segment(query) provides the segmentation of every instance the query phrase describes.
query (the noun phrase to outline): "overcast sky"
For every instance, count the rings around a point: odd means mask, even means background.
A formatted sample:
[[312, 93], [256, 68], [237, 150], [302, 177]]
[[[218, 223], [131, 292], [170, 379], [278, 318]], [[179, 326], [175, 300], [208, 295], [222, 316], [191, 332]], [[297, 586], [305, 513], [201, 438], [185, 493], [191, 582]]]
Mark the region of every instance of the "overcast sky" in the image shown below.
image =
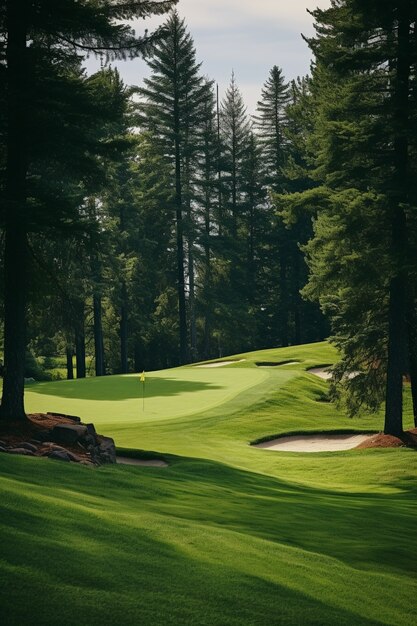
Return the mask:
[[[287, 81], [308, 72], [311, 58], [309, 49], [300, 34], [309, 35], [313, 33], [312, 19], [305, 9], [325, 8], [331, 4], [329, 0], [180, 0], [177, 6], [180, 16], [184, 18], [195, 43], [198, 62], [202, 62], [202, 72], [210, 78], [218, 82], [221, 96], [229, 83], [232, 70], [234, 70], [237, 82], [243, 94], [249, 112], [253, 114], [263, 84], [268, 76], [269, 71], [275, 64], [282, 68]], [[148, 74], [146, 63], [140, 59], [116, 64], [126, 84], [140, 84], [144, 76]], [[138, 34], [142, 33], [146, 26], [150, 31], [154, 25], [163, 22], [165, 18], [157, 20], [140, 21], [133, 24]], [[94, 69], [91, 60], [88, 64], [89, 69]]]

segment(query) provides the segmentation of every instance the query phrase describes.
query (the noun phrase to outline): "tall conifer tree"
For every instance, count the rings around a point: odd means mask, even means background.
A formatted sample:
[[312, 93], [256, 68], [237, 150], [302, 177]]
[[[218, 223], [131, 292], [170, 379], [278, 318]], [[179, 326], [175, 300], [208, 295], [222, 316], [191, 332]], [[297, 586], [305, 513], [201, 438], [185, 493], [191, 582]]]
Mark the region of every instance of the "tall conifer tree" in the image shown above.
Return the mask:
[[[155, 45], [152, 55], [147, 59], [152, 72], [151, 77], [145, 80], [145, 87], [138, 90], [142, 97], [140, 107], [142, 114], [142, 125], [153, 133], [172, 168], [177, 239], [177, 283], [179, 314], [179, 328], [180, 364], [189, 361], [189, 338], [186, 311], [186, 273], [192, 282], [191, 289], [193, 290], [194, 265], [193, 256], [193, 218], [191, 210], [192, 200], [191, 178], [193, 173], [191, 168], [199, 146], [199, 125], [201, 121], [202, 111], [207, 96], [204, 78], [199, 74], [200, 66], [196, 63], [194, 43], [177, 11], [173, 11], [165, 24], [166, 37]], [[188, 234], [188, 269], [186, 261], [185, 238]], [[194, 293], [190, 295], [193, 301]]]
[[115, 0], [99, 4], [83, 0], [58, 0], [52, 3], [47, 0], [35, 3], [24, 0], [6, 0], [4, 30], [0, 34], [2, 47], [6, 48], [7, 116], [7, 143], [5, 198], [5, 340], [4, 349], [5, 371], [1, 411], [1, 418], [8, 421], [25, 419], [23, 396], [24, 392], [24, 364], [28, 266], [27, 237], [31, 224], [28, 213], [27, 196], [27, 176], [30, 166], [31, 131], [38, 114], [46, 108], [39, 87], [40, 79], [44, 78], [40, 64], [46, 60], [50, 62], [50, 67], [61, 67], [81, 50], [89, 50], [95, 53], [104, 51], [113, 56], [138, 56], [148, 42], [147, 38], [136, 38], [132, 29], [120, 21], [164, 12], [172, 6], [173, 2], [147, 2], [142, 1], [122, 3]]
[[[317, 36], [309, 41], [317, 60], [314, 83], [319, 91], [319, 107], [314, 136], [316, 151], [316, 174], [324, 183], [323, 188], [303, 195], [321, 197], [321, 207], [315, 229], [315, 236], [308, 249], [312, 273], [310, 287], [331, 313], [334, 337], [342, 352], [342, 364], [335, 370], [336, 378], [348, 390], [352, 411], [364, 403], [375, 409], [381, 396], [385, 396], [385, 432], [396, 435], [402, 433], [402, 398], [403, 376], [407, 368], [407, 345], [412, 348], [413, 342], [415, 301], [408, 300], [412, 315], [407, 314], [407, 292], [412, 294], [416, 276], [414, 252], [417, 191], [414, 160], [417, 114], [413, 89], [416, 73], [415, 35], [417, 6], [409, 0], [388, 1], [382, 4], [373, 0], [334, 0], [329, 10], [315, 10]], [[344, 373], [353, 369], [359, 370], [360, 374], [347, 380]]]

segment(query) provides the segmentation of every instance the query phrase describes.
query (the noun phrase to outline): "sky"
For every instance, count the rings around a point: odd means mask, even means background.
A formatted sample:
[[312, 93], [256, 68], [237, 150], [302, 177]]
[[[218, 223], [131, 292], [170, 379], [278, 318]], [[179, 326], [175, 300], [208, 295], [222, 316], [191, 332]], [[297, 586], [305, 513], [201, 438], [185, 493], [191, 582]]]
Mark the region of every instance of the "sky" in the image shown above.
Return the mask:
[[[256, 103], [260, 96], [261, 89], [273, 65], [281, 67], [287, 80], [304, 75], [309, 71], [311, 55], [307, 45], [301, 37], [301, 33], [308, 36], [314, 33], [312, 17], [307, 13], [307, 9], [326, 8], [331, 5], [329, 0], [180, 0], [177, 6], [177, 10], [186, 23], [195, 43], [197, 62], [202, 62], [201, 72], [218, 83], [221, 97], [223, 96], [233, 71], [238, 85], [241, 90], [250, 115], [255, 113]], [[140, 85], [143, 78], [149, 74], [146, 63], [141, 58], [129, 61], [112, 63], [118, 67], [122, 77], [127, 84]], [[145, 27], [152, 31], [153, 26], [163, 22], [166, 17], [131, 23], [138, 34], [142, 34]], [[90, 60], [86, 63], [88, 70], [92, 71], [98, 68], [97, 63]]]

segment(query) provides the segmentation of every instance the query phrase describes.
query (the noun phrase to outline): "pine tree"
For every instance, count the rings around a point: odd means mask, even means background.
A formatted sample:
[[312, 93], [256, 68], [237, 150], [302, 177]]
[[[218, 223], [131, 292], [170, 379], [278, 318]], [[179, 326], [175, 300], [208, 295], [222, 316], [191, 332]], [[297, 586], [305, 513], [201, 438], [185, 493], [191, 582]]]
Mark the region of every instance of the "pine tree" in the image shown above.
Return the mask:
[[[287, 106], [289, 102], [289, 90], [280, 68], [275, 65], [271, 70], [262, 90], [262, 96], [257, 105], [257, 115], [253, 117], [262, 148], [263, 158], [265, 166], [265, 182], [270, 192], [283, 193], [286, 189], [286, 181], [284, 171], [288, 156], [288, 141], [286, 133], [287, 121]], [[297, 244], [292, 234], [280, 218], [272, 220], [273, 205], [269, 204], [270, 221], [273, 226], [267, 236], [269, 247], [275, 251], [276, 260], [270, 256], [270, 261], [275, 267], [279, 292], [277, 300], [274, 296], [274, 303], [277, 308], [274, 316], [277, 324], [276, 334], [279, 342], [282, 346], [287, 346], [291, 341], [291, 298], [290, 294], [293, 288], [291, 272], [291, 265], [294, 257], [298, 263], [297, 254]], [[269, 290], [275, 292], [275, 285], [270, 285]]]
[[279, 67], [274, 65], [267, 80], [263, 86], [261, 98], [257, 104], [257, 114], [254, 118], [254, 124], [259, 135], [263, 150], [263, 155], [267, 172], [267, 183], [273, 191], [281, 192], [283, 184], [282, 169], [285, 163], [287, 154], [287, 140], [285, 131], [287, 124], [286, 108], [290, 100], [289, 88]]
[[[4, 327], [5, 337], [4, 353], [5, 371], [1, 412], [2, 419], [8, 421], [25, 419], [23, 398], [28, 262], [27, 234], [31, 227], [28, 213], [27, 196], [27, 176], [30, 165], [30, 146], [36, 145], [30, 131], [34, 128], [33, 121], [45, 108], [39, 88], [40, 79], [46, 77], [41, 70], [45, 59], [50, 62], [49, 66], [55, 70], [76, 57], [79, 50], [89, 50], [95, 53], [106, 50], [109, 55], [121, 57], [128, 55], [137, 56], [148, 42], [146, 38], [137, 39], [129, 26], [120, 24], [120, 20], [126, 20], [163, 12], [171, 7], [173, 2], [133, 2], [123, 3], [113, 0], [99, 5], [83, 0], [58, 0], [53, 3], [46, 1], [31, 3], [26, 0], [7, 0], [5, 7], [4, 29], [0, 34], [0, 48], [5, 49], [7, 93], [6, 109], [7, 121], [5, 201], [5, 323]], [[54, 112], [59, 111], [60, 103], [55, 103]]]
[[236, 238], [243, 196], [242, 185], [242, 166], [250, 128], [245, 105], [233, 72], [230, 83], [222, 102], [220, 116], [223, 156], [223, 183], [224, 207], [227, 213], [224, 217], [226, 228], [232, 238]]
[[[315, 155], [316, 146], [309, 144], [314, 129], [315, 103], [310, 87], [311, 80], [308, 76], [291, 82], [289, 89], [289, 102], [286, 107], [284, 131], [285, 139], [285, 160], [281, 168], [281, 193], [272, 193], [274, 206], [278, 211], [278, 223], [274, 232], [280, 235], [276, 247], [282, 241], [286, 250], [285, 261], [288, 276], [281, 286], [280, 291], [287, 291], [286, 304], [287, 315], [282, 316], [280, 322], [287, 320], [288, 329], [286, 333], [291, 342], [296, 344], [322, 340], [328, 336], [328, 326], [316, 303], [311, 302], [301, 296], [301, 292], [307, 281], [308, 270], [302, 248], [312, 236], [312, 213], [301, 210], [296, 210], [298, 194], [317, 187], [318, 183], [313, 177], [312, 155]], [[280, 262], [276, 273], [281, 275], [282, 262]], [[278, 307], [282, 304], [282, 297]]]
[[195, 181], [195, 199], [197, 207], [197, 222], [201, 225], [197, 241], [197, 247], [202, 251], [198, 262], [199, 288], [197, 292], [197, 308], [202, 319], [202, 335], [200, 351], [205, 359], [209, 359], [213, 352], [212, 340], [213, 320], [213, 311], [215, 304], [213, 300], [212, 272], [213, 256], [213, 241], [218, 231], [218, 225], [216, 219], [219, 213], [218, 206], [219, 200], [218, 177], [218, 134], [216, 104], [212, 81], [206, 80], [206, 97], [202, 108], [200, 149], [198, 159], [197, 177]]
[[[145, 80], [145, 88], [138, 89], [142, 97], [141, 109], [143, 126], [150, 131], [158, 141], [172, 168], [173, 174], [172, 184], [175, 191], [175, 206], [177, 241], [177, 284], [179, 315], [179, 325], [180, 363], [185, 363], [189, 358], [189, 346], [186, 309], [186, 271], [191, 282], [191, 296], [192, 302], [194, 297], [193, 281], [194, 275], [193, 249], [194, 245], [191, 187], [192, 163], [198, 150], [199, 140], [196, 135], [207, 95], [206, 88], [203, 78], [199, 73], [200, 66], [196, 63], [194, 43], [177, 11], [173, 11], [164, 26], [166, 37], [155, 45], [152, 55], [147, 61], [152, 71], [151, 77]], [[188, 245], [188, 268], [186, 262], [185, 237]]]
[[[417, 9], [409, 0], [381, 3], [371, 0], [345, 0], [333, 3], [329, 10], [315, 10], [317, 36], [309, 42], [317, 58], [316, 85], [320, 84], [320, 104], [315, 133], [317, 175], [322, 177], [324, 184], [321, 194], [323, 203], [316, 226], [316, 236], [309, 246], [310, 265], [313, 271], [311, 284], [323, 304], [332, 306], [333, 335], [344, 354], [336, 376], [350, 393], [354, 411], [362, 403], [374, 408], [379, 397], [385, 396], [385, 432], [396, 435], [402, 433], [402, 398], [403, 376], [407, 368], [407, 343], [411, 347], [414, 324], [410, 313], [407, 328], [407, 292], [415, 282], [415, 257], [411, 250], [415, 239], [415, 208], [417, 201], [415, 166], [411, 156], [415, 151], [416, 107], [413, 90], [416, 74], [416, 57], [413, 46]], [[324, 264], [332, 247], [337, 260], [326, 270]], [[340, 271], [339, 280], [325, 281], [336, 264]], [[353, 367], [361, 372], [351, 380], [343, 379], [344, 373]], [[411, 302], [408, 308], [414, 313], [416, 302]]]

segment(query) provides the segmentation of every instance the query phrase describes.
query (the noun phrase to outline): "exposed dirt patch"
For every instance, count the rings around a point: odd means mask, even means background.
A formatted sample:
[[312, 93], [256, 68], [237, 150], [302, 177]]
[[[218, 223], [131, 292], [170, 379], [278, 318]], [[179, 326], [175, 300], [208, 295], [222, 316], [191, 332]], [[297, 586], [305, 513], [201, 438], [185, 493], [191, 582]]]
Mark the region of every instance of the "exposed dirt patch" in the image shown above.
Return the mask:
[[62, 424], [74, 424], [79, 422], [79, 418], [64, 416], [61, 414], [45, 413], [47, 414], [36, 413], [27, 415], [28, 420], [22, 421], [18, 421], [7, 423], [0, 423], [0, 439], [10, 445], [17, 444], [23, 440], [38, 439], [38, 437], [42, 437], [42, 433], [47, 430], [51, 430], [54, 426]]
[[374, 435], [366, 441], [357, 446], [359, 448], [380, 448], [403, 447], [417, 448], [417, 428], [406, 431], [399, 437], [388, 435], [381, 433]]

